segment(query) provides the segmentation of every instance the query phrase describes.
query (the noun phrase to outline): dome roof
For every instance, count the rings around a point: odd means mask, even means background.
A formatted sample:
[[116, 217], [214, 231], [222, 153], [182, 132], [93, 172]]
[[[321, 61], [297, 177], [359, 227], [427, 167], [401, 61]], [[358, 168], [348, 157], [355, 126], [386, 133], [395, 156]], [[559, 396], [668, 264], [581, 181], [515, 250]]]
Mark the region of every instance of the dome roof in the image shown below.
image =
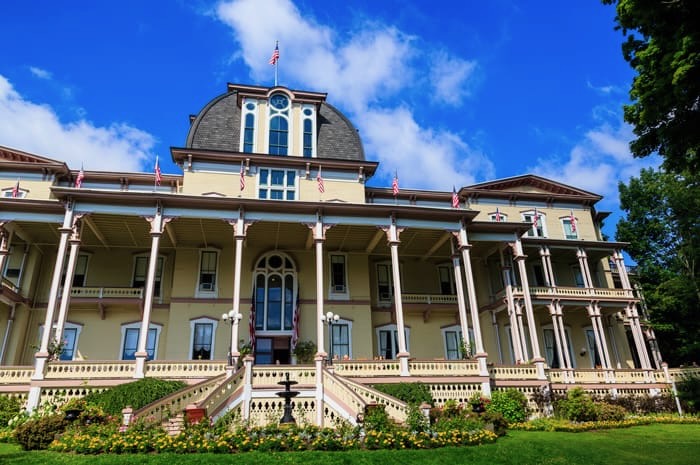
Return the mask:
[[[237, 91], [233, 90], [214, 98], [193, 118], [186, 142], [186, 148], [239, 152], [240, 146], [241, 109], [238, 104], [239, 100]], [[363, 147], [357, 130], [347, 118], [334, 107], [324, 101], [318, 106], [317, 125], [317, 158], [365, 161]]]

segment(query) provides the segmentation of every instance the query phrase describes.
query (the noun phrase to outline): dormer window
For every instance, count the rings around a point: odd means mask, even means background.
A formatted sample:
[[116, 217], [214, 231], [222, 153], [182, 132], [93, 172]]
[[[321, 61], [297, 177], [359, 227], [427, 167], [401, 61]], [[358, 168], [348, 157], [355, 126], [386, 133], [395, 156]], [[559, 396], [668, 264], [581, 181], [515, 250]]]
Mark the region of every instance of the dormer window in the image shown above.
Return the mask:
[[302, 122], [301, 127], [302, 131], [301, 138], [303, 143], [302, 152], [303, 157], [308, 158], [314, 157], [316, 154], [316, 139], [315, 135], [316, 119], [316, 115], [315, 108], [311, 105], [304, 105], [302, 108]]
[[256, 114], [257, 106], [255, 101], [246, 99], [243, 104], [241, 136], [241, 144], [240, 151], [246, 153], [254, 153], [256, 148], [255, 145], [256, 123]]
[[290, 102], [289, 98], [283, 94], [273, 94], [269, 100], [269, 126], [268, 153], [272, 155], [287, 155], [289, 144], [289, 130], [290, 122], [289, 118]]

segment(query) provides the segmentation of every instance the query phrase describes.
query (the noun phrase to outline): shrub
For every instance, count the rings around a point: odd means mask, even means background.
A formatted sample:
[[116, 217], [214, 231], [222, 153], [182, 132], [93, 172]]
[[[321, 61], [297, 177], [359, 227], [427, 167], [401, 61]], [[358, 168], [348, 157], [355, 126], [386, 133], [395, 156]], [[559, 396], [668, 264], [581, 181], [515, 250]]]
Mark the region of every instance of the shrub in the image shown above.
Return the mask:
[[488, 430], [489, 425], [493, 425], [493, 432], [498, 436], [504, 436], [510, 423], [500, 412], [492, 411], [488, 410], [481, 416], [481, 419]]
[[364, 426], [366, 431], [388, 432], [393, 430], [395, 425], [385, 410], [383, 405], [373, 405], [367, 409], [364, 419]]
[[528, 417], [528, 409], [526, 396], [518, 390], [514, 389], [509, 389], [502, 391], [495, 391], [492, 393], [491, 400], [486, 406], [487, 412], [497, 412], [503, 415], [503, 416], [508, 423], [524, 422]]
[[627, 412], [625, 408], [621, 406], [612, 404], [605, 402], [596, 403], [597, 421], [622, 421], [627, 416]]
[[700, 412], [700, 376], [690, 376], [677, 384], [678, 396], [686, 413], [696, 413]]
[[145, 406], [174, 392], [186, 386], [186, 383], [178, 381], [169, 381], [152, 378], [145, 378], [134, 382], [120, 385], [111, 389], [97, 393], [92, 393], [84, 398], [87, 403], [101, 407], [107, 414], [116, 416], [121, 415], [122, 409], [129, 405], [135, 410]]
[[48, 416], [30, 420], [19, 426], [15, 431], [15, 438], [24, 450], [34, 450], [47, 449], [57, 435], [64, 432], [69, 423], [62, 414], [58, 415]]
[[13, 418], [19, 414], [21, 409], [21, 403], [19, 399], [12, 397], [4, 396], [0, 396], [0, 428], [8, 426], [8, 422]]
[[566, 399], [559, 400], [555, 406], [555, 413], [559, 416], [566, 419], [579, 422], [584, 421], [595, 421], [597, 417], [596, 407], [590, 396], [580, 388], [576, 388], [569, 391]]
[[406, 425], [410, 431], [415, 432], [424, 432], [428, 430], [430, 426], [430, 422], [428, 418], [427, 418], [416, 404], [410, 404], [409, 407], [406, 421]]
[[419, 405], [424, 402], [432, 405], [433, 403], [432, 393], [427, 385], [419, 382], [410, 383], [378, 384], [373, 386], [375, 389], [392, 396], [408, 404], [414, 404]]

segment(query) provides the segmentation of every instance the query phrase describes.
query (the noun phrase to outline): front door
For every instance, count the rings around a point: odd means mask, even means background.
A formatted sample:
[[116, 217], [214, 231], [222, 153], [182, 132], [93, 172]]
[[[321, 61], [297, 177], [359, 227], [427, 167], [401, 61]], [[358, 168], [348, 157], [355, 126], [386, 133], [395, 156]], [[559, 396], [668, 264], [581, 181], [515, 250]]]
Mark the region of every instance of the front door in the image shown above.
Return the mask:
[[291, 364], [290, 337], [284, 336], [278, 337], [256, 337], [255, 360], [256, 364]]

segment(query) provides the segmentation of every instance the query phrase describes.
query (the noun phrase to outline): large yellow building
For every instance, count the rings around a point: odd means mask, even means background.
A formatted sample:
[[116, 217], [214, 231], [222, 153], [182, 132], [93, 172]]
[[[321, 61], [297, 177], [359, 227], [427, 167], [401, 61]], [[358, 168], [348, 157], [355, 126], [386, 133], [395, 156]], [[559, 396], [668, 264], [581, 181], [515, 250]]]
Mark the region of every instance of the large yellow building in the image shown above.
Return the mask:
[[437, 384], [441, 376], [486, 393], [503, 386], [563, 388], [583, 384], [614, 391], [629, 388], [658, 392], [669, 388], [652, 332], [640, 323], [639, 300], [629, 280], [621, 252], [625, 244], [603, 241], [600, 226], [607, 213], [595, 211], [598, 195], [531, 174], [463, 187], [455, 192], [367, 187], [379, 164], [366, 160], [359, 135], [349, 120], [329, 103], [323, 93], [231, 84], [192, 118], [185, 146], [170, 149], [183, 174], [157, 176], [153, 173], [79, 172], [60, 162], [9, 148], [0, 148], [0, 268], [3, 277], [0, 292], [0, 390], [27, 395], [30, 408], [49, 390], [102, 386], [144, 376], [189, 377], [167, 363], [188, 365], [192, 384], [227, 371], [253, 346], [247, 369], [265, 370], [265, 365], [294, 367], [296, 341], [310, 341], [318, 346], [317, 371], [310, 389], [316, 402], [332, 402], [324, 397], [323, 357], [338, 359], [330, 372], [354, 378], [413, 377]]

